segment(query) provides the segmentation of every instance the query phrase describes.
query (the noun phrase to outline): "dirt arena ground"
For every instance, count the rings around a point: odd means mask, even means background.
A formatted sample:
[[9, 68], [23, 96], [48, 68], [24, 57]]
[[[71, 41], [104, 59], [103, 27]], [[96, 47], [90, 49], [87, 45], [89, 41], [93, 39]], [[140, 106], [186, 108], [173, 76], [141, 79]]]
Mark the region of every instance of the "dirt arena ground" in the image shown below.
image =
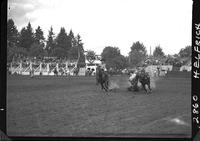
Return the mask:
[[92, 137], [101, 136], [131, 136], [135, 137], [142, 136], [181, 137], [191, 137], [191, 78], [189, 77], [174, 75], [166, 77], [152, 78], [153, 93], [147, 95], [144, 91], [136, 92], [131, 92], [127, 91], [128, 83], [128, 76], [113, 76], [110, 78], [112, 85], [115, 89], [112, 91], [107, 93], [101, 90], [100, 86], [96, 86], [94, 77], [87, 77], [35, 76], [33, 79], [28, 76], [7, 76], [7, 136], [59, 136], [63, 137], [74, 136], [88, 136]]

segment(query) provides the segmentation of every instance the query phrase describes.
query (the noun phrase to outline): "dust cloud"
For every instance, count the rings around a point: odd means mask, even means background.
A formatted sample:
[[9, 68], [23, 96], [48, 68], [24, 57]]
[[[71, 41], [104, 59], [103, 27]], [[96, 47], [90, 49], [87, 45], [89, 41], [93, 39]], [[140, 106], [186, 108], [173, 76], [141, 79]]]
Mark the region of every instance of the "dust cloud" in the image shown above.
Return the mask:
[[[120, 89], [123, 88], [121, 89], [127, 88], [131, 86], [130, 82], [127, 80], [129, 79], [121, 81], [119, 80], [111, 80], [109, 83], [109, 89], [111, 90], [116, 89]], [[156, 82], [160, 79], [157, 77], [151, 77], [150, 80], [150, 85], [152, 89], [156, 89]], [[138, 82], [138, 87], [142, 88], [140, 87], [142, 87], [140, 82]]]

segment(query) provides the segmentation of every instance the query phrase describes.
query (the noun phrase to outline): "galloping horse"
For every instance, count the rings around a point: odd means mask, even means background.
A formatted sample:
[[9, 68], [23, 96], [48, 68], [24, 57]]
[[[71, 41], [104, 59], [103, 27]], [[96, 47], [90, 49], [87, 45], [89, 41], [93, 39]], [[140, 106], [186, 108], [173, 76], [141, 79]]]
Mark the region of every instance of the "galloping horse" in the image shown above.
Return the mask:
[[96, 83], [98, 86], [99, 82], [101, 84], [101, 88], [105, 90], [107, 92], [109, 88], [108, 89], [109, 82], [109, 78], [108, 73], [104, 71], [105, 70], [100, 68], [100, 67], [97, 68], [96, 77]]

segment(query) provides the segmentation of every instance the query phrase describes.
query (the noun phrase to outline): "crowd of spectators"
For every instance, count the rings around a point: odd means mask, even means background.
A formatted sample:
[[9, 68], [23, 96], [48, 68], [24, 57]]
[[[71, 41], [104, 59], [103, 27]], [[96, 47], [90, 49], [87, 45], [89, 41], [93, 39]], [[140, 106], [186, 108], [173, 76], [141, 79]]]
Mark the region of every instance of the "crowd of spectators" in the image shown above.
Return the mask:
[[18, 57], [13, 57], [12, 63], [22, 63], [20, 62], [25, 63], [31, 63], [29, 62], [38, 63], [63, 63], [67, 61], [66, 59], [62, 59], [55, 57], [47, 57], [41, 58], [31, 57], [33, 58], [22, 56], [16, 56]]
[[[10, 66], [11, 64], [12, 63], [13, 66], [20, 65], [18, 64], [22, 63], [22, 67], [25, 67], [30, 65], [31, 62], [33, 65], [35, 64], [39, 65], [37, 64], [46, 64], [48, 63], [53, 65], [54, 64], [59, 64], [59, 67], [63, 67], [61, 66], [67, 62], [67, 60], [66, 59], [62, 59], [54, 57], [49, 57], [39, 58], [33, 57], [33, 58], [22, 56], [15, 56], [17, 57], [13, 57], [12, 61], [13, 62], [7, 62], [7, 66]], [[75, 63], [73, 62], [69, 64], [67, 64], [71, 67], [73, 67]]]

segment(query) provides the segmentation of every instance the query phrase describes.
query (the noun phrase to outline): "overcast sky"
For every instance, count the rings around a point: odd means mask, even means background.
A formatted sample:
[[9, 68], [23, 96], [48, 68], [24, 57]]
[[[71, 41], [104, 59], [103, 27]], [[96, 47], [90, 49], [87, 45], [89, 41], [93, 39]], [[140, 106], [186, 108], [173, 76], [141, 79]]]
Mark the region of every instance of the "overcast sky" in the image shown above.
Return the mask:
[[133, 42], [140, 41], [146, 46], [148, 53], [150, 52], [150, 45], [153, 53], [155, 46], [160, 45], [162, 48], [165, 54], [174, 54], [179, 52], [181, 48], [191, 44], [192, 6], [192, 0], [8, 0], [8, 18], [12, 18], [19, 31], [30, 22], [34, 30], [34, 32], [38, 25], [41, 27], [44, 32], [45, 38], [47, 38], [48, 32], [52, 25], [55, 35], [59, 33], [61, 27], [65, 28], [68, 34], [71, 28], [75, 34], [75, 35], [80, 34], [85, 50], [92, 50], [99, 54], [100, 54], [105, 46], [112, 46], [119, 47], [123, 55], [127, 55]]

